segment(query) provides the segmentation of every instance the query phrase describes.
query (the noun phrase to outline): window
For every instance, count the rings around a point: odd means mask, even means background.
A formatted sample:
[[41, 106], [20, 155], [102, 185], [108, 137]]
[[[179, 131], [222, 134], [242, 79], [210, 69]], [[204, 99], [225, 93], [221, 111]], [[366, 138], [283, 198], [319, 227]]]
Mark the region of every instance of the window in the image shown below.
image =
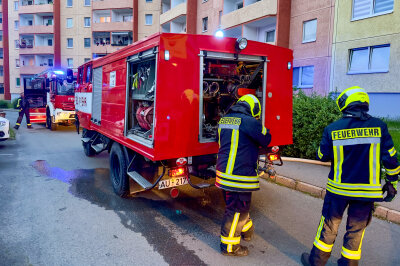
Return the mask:
[[293, 70], [293, 87], [302, 88], [311, 88], [313, 87], [314, 73], [314, 66], [304, 66], [302, 67], [294, 67]]
[[3, 77], [4, 75], [4, 73], [3, 66], [0, 66], [0, 76]]
[[4, 84], [0, 84], [0, 94], [4, 94]]
[[17, 20], [15, 21], [14, 22], [14, 29], [17, 30], [19, 29], [19, 21]]
[[70, 28], [74, 27], [73, 26], [73, 19], [71, 18], [67, 18], [67, 26], [65, 27]]
[[19, 49], [19, 40], [18, 40], [13, 41], [15, 42], [15, 49]]
[[48, 46], [53, 46], [53, 39], [48, 39], [47, 42]]
[[51, 68], [53, 65], [53, 60], [54, 59], [50, 58], [48, 60], [48, 64]]
[[221, 26], [222, 12], [223, 11], [219, 11], [219, 26]]
[[387, 72], [389, 71], [389, 67], [390, 45], [386, 43], [385, 45], [357, 48], [350, 50], [349, 67], [348, 74], [372, 73]]
[[84, 0], [84, 6], [90, 6], [91, 4], [90, 5], [91, 0]]
[[71, 58], [67, 58], [67, 66], [71, 68], [73, 67], [73, 59]]
[[153, 1], [151, 0], [146, 0], [146, 3], [151, 3]]
[[270, 30], [272, 31], [267, 31], [266, 34], [266, 40], [267, 44], [269, 42], [275, 42], [275, 30]]
[[73, 0], [67, 0], [67, 7], [72, 7], [73, 5]]
[[317, 18], [313, 20], [303, 22], [303, 40], [302, 42], [304, 43], [316, 41], [317, 22]]
[[243, 1], [238, 1], [236, 4], [236, 9], [240, 9], [243, 8]]
[[14, 4], [14, 10], [17, 11], [18, 11], [19, 6], [19, 2], [17, 1], [15, 1]]
[[202, 32], [207, 32], [208, 24], [208, 17], [206, 17], [202, 19]]
[[153, 21], [153, 15], [151, 14], [146, 14], [145, 17], [145, 25], [152, 25]]
[[393, 10], [394, 0], [353, 0], [352, 20], [356, 20], [384, 14], [391, 13]]
[[91, 25], [91, 18], [89, 17], [84, 17], [84, 27], [90, 27]]
[[67, 38], [67, 48], [73, 48], [73, 38]]
[[90, 58], [84, 58], [84, 63], [85, 63], [91, 60]]
[[3, 59], [4, 55], [3, 52], [3, 48], [1, 48], [0, 51], [0, 59]]
[[20, 66], [20, 59], [16, 59], [15, 61], [16, 65], [16, 68], [19, 68]]
[[90, 48], [91, 44], [91, 39], [89, 38], [84, 38], [84, 47], [86, 48]]
[[106, 23], [111, 22], [111, 17], [107, 16], [108, 17], [100, 17], [100, 23]]
[[16, 78], [16, 87], [20, 87], [20, 78]]

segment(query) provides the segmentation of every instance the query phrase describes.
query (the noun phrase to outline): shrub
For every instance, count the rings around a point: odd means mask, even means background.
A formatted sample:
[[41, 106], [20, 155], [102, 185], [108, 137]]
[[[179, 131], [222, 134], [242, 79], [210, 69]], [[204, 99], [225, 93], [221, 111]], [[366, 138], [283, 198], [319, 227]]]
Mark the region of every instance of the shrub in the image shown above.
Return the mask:
[[18, 98], [14, 99], [11, 103], [13, 108], [16, 109], [17, 109], [17, 106]]
[[294, 95], [293, 100], [293, 145], [289, 145], [283, 148], [283, 155], [288, 156], [302, 158], [315, 159], [317, 155], [315, 155], [321, 140], [323, 129], [329, 124], [341, 117], [341, 113], [337, 107], [335, 102], [330, 96], [324, 97], [313, 94], [311, 96], [307, 96], [302, 90], [298, 90], [298, 92]]
[[4, 100], [0, 100], [0, 108], [10, 108], [11, 107], [11, 103], [8, 101]]

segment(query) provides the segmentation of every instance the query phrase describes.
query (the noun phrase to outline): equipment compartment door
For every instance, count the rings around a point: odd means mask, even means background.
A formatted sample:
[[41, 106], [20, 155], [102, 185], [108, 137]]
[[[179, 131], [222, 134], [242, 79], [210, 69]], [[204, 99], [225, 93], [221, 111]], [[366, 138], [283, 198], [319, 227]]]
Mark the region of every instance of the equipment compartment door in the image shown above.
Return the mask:
[[93, 70], [93, 94], [92, 121], [97, 124], [100, 124], [101, 120], [101, 116], [102, 96], [102, 67], [98, 67]]

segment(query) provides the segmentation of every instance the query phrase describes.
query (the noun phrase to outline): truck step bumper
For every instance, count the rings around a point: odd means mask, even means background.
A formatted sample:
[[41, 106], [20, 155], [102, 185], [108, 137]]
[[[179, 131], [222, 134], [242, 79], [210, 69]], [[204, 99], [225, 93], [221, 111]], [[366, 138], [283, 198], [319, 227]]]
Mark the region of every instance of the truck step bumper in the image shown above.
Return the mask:
[[147, 190], [148, 189], [149, 189], [154, 185], [152, 184], [137, 172], [136, 171], [132, 171], [127, 173], [129, 177], [133, 179], [136, 182], [142, 187]]

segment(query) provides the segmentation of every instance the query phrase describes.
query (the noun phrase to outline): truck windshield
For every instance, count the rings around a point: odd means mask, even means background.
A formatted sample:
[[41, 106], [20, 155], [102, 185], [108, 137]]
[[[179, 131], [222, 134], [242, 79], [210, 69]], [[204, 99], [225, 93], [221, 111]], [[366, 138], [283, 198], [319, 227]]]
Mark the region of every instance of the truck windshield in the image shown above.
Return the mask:
[[72, 83], [68, 83], [64, 81], [65, 82], [60, 81], [62, 82], [57, 82], [57, 95], [74, 95], [74, 84]]

